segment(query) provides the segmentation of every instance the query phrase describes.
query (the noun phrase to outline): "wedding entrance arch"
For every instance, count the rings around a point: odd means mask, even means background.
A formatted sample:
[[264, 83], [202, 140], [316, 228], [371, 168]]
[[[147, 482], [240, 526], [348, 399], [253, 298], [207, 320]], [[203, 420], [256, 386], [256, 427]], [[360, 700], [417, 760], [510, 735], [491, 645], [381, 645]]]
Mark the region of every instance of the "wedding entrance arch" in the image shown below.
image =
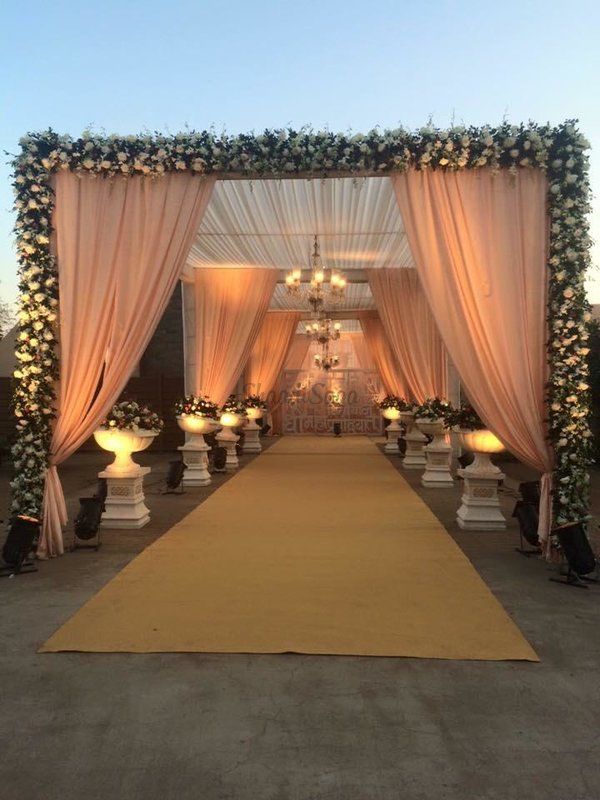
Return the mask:
[[386, 131], [354, 136], [309, 131], [268, 131], [259, 136], [216, 137], [208, 132], [151, 137], [103, 137], [89, 134], [74, 140], [51, 131], [25, 136], [14, 165], [21, 286], [20, 329], [15, 377], [16, 440], [14, 446], [13, 511], [37, 516], [44, 512], [44, 547], [48, 553], [61, 552], [60, 525], [66, 514], [55, 466], [77, 448], [114, 402], [158, 321], [192, 247], [218, 175], [225, 180], [329, 176], [388, 177], [393, 184], [412, 257], [436, 323], [478, 411], [511, 450], [543, 472], [546, 502], [553, 477], [553, 518], [560, 524], [587, 514], [589, 453], [586, 304], [583, 279], [589, 257], [587, 143], [572, 121], [558, 126], [510, 126]]

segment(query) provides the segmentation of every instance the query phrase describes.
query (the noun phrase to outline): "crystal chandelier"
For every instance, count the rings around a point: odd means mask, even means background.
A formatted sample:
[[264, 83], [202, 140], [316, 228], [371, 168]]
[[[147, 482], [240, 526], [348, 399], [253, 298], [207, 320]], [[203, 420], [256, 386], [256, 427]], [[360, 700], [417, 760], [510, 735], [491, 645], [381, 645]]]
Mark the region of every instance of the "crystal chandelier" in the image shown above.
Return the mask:
[[314, 355], [315, 366], [320, 368], [327, 372], [333, 367], [337, 366], [339, 362], [338, 354], [329, 354], [329, 342], [322, 345], [322, 352]]
[[334, 341], [340, 338], [342, 326], [340, 322], [334, 322], [330, 318], [321, 317], [310, 324], [306, 324], [306, 334], [311, 341], [315, 341], [322, 345], [330, 341]]
[[[311, 270], [311, 278], [306, 297], [308, 303], [315, 314], [323, 312], [326, 304], [334, 304], [339, 302], [343, 299], [346, 283], [346, 279], [343, 274], [335, 270], [331, 270], [330, 280], [326, 283], [326, 270], [322, 263], [317, 235], [315, 234], [312, 254], [310, 258]], [[302, 272], [300, 268], [295, 268], [287, 273], [285, 281], [288, 293], [294, 295], [302, 295]]]

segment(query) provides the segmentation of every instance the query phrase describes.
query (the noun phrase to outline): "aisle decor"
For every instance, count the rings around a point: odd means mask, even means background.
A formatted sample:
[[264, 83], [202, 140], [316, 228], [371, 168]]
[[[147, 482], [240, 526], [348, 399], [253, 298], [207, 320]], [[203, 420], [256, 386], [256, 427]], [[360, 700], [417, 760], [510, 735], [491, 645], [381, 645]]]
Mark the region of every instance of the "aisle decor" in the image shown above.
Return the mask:
[[175, 403], [175, 414], [178, 425], [187, 435], [185, 443], [177, 448], [181, 451], [186, 468], [183, 477], [183, 484], [190, 487], [207, 485], [211, 483], [212, 479], [208, 469], [208, 454], [211, 449], [204, 439], [204, 434], [211, 433], [219, 427], [218, 417], [219, 413], [218, 405], [214, 403], [207, 397], [190, 394], [182, 398]]
[[246, 423], [244, 431], [245, 433], [243, 448], [243, 453], [258, 453], [262, 452], [262, 447], [259, 436], [261, 429], [257, 422], [257, 420], [263, 417], [266, 412], [266, 401], [258, 395], [249, 395], [242, 401], [242, 405], [246, 412]]
[[410, 169], [455, 171], [488, 168], [494, 172], [539, 169], [547, 175], [549, 227], [548, 355], [549, 377], [547, 385], [548, 435], [554, 451], [554, 523], [560, 525], [586, 517], [589, 504], [589, 475], [592, 437], [589, 427], [590, 399], [587, 361], [589, 312], [583, 280], [590, 261], [590, 240], [587, 216], [590, 210], [588, 142], [578, 129], [576, 120], [568, 120], [554, 127], [547, 124], [463, 126], [441, 129], [429, 123], [416, 131], [375, 129], [366, 134], [316, 131], [310, 128], [271, 130], [258, 134], [233, 135], [191, 131], [170, 135], [108, 136], [87, 131], [77, 140], [51, 130], [24, 135], [12, 164], [16, 217], [15, 232], [20, 269], [20, 304], [13, 405], [18, 427], [12, 451], [15, 472], [12, 484], [12, 512], [40, 517], [54, 421], [58, 367], [58, 267], [50, 246], [54, 206], [53, 175], [62, 169], [94, 177], [142, 176], [158, 178], [167, 173], [218, 174], [250, 178], [295, 176], [320, 177], [342, 175], [389, 175]]
[[383, 418], [390, 421], [385, 431], [387, 440], [383, 450], [387, 453], [398, 454], [400, 451], [398, 440], [402, 434], [402, 430], [399, 421], [403, 405], [403, 401], [398, 397], [394, 395], [387, 395], [378, 404]]
[[418, 429], [425, 437], [432, 437], [431, 441], [423, 447], [425, 459], [425, 470], [421, 479], [422, 486], [430, 488], [453, 488], [454, 482], [450, 471], [452, 452], [452, 447], [446, 438], [446, 430], [448, 417], [452, 410], [451, 404], [447, 400], [437, 397], [427, 399], [414, 408], [415, 422]]
[[237, 454], [236, 445], [240, 437], [234, 433], [234, 429], [239, 427], [247, 415], [246, 409], [233, 393], [228, 398], [221, 408], [219, 420], [221, 426], [221, 430], [216, 437], [217, 441], [225, 448], [226, 452], [225, 471], [232, 471], [238, 468], [239, 462]]
[[469, 403], [464, 402], [457, 408], [452, 409], [447, 418], [448, 426], [457, 432], [463, 448], [473, 453], [475, 459], [468, 467], [458, 469], [457, 474], [464, 479], [464, 490], [461, 500], [461, 505], [457, 512], [457, 522], [460, 527], [467, 530], [502, 530], [506, 528], [506, 520], [501, 510], [498, 494], [499, 485], [505, 476], [498, 467], [491, 462], [490, 456], [505, 449], [501, 441], [485, 425], [475, 410]]
[[115, 460], [97, 475], [107, 481], [107, 493], [101, 525], [105, 527], [120, 529], [139, 529], [149, 522], [150, 514], [145, 502], [143, 487], [143, 478], [151, 471], [151, 467], [143, 467], [132, 460], [132, 453], [144, 451], [165, 426], [163, 420], [148, 407], [133, 401], [126, 400], [115, 404], [105, 419], [94, 433], [95, 440], [102, 449], [115, 454]]

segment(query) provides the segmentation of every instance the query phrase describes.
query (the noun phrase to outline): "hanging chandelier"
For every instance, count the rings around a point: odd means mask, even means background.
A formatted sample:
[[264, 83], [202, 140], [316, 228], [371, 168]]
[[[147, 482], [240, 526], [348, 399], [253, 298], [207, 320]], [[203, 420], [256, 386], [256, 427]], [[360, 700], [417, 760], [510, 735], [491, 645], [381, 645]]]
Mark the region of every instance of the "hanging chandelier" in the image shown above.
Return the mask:
[[338, 355], [329, 352], [329, 341], [326, 341], [322, 346], [322, 352], [314, 354], [314, 360], [315, 366], [322, 369], [327, 372], [332, 368], [338, 365], [339, 361]]
[[[317, 314], [323, 312], [326, 304], [337, 304], [343, 299], [346, 285], [346, 278], [342, 273], [336, 270], [331, 270], [329, 281], [326, 280], [326, 269], [323, 265], [317, 236], [315, 234], [312, 253], [310, 257], [311, 273], [310, 283], [306, 295], [306, 299], [313, 313]], [[294, 295], [302, 295], [302, 272], [300, 268], [295, 268], [286, 274], [285, 282], [288, 293]]]
[[310, 324], [306, 324], [306, 334], [309, 339], [322, 345], [330, 341], [334, 341], [340, 338], [342, 326], [339, 321], [334, 323], [330, 318], [321, 317]]

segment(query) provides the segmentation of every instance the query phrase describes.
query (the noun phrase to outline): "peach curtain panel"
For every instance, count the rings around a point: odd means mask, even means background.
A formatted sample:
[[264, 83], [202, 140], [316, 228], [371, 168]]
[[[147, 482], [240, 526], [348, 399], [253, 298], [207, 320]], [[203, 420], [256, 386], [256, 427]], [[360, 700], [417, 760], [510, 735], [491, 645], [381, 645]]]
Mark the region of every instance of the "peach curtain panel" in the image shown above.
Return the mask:
[[237, 382], [241, 376], [260, 331], [277, 281], [278, 270], [258, 268], [201, 268], [195, 270], [196, 336], [196, 360], [195, 393], [208, 395], [213, 401], [221, 405], [235, 388]]
[[447, 373], [446, 352], [415, 269], [379, 269], [367, 271], [369, 284], [390, 345], [404, 377], [409, 396], [420, 402], [429, 397], [447, 397]]
[[409, 394], [408, 390], [389, 343], [381, 320], [378, 316], [370, 315], [360, 316], [360, 321], [366, 342], [386, 393], [400, 397], [405, 397]]
[[306, 334], [295, 334], [292, 338], [290, 346], [284, 365], [284, 369], [289, 370], [301, 370], [305, 361], [309, 349], [310, 341]]
[[344, 334], [352, 343], [357, 362], [360, 369], [368, 371], [376, 369], [371, 350], [362, 331], [352, 331]]
[[299, 312], [271, 312], [266, 313], [262, 327], [250, 354], [245, 372], [245, 394], [258, 394], [266, 398], [276, 385], [280, 373], [289, 351], [291, 343], [301, 316]]
[[518, 458], [543, 473], [540, 515], [540, 536], [546, 540], [551, 522], [550, 490], [553, 456], [546, 437], [544, 388], [547, 375], [546, 342], [547, 253], [546, 178], [540, 170], [520, 170], [514, 176], [502, 170], [494, 176], [489, 168], [456, 172], [411, 170], [392, 179], [419, 277], [445, 344], [470, 398], [483, 420]]
[[59, 268], [60, 310], [60, 377], [56, 419], [44, 492], [42, 533], [38, 553], [42, 558], [63, 553], [62, 527], [67, 521], [65, 500], [56, 468], [88, 439], [119, 395], [144, 351], [173, 292], [212, 191], [215, 179], [184, 175], [167, 175], [159, 180], [137, 177], [112, 180], [77, 176], [67, 171], [56, 174], [56, 203], [54, 215], [55, 247]]

